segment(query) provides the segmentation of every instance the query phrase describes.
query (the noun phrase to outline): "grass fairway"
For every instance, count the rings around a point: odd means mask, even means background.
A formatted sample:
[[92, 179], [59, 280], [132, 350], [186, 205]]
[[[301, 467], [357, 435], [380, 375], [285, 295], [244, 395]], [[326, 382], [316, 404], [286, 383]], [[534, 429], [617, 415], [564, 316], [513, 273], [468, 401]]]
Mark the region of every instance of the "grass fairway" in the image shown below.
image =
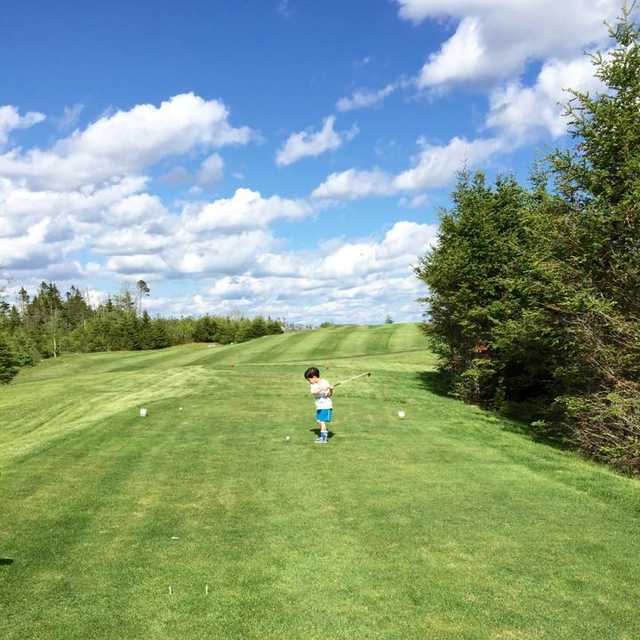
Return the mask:
[[[640, 484], [573, 456], [530, 441], [507, 422], [431, 391], [433, 362], [415, 325], [387, 325], [379, 327], [343, 327], [263, 338], [247, 344], [218, 347], [195, 345], [155, 352], [67, 356], [20, 374], [16, 383], [0, 390], [0, 636], [3, 640], [174, 639], [266, 639], [637, 640], [640, 636]], [[312, 402], [302, 372], [313, 363], [332, 381], [370, 369], [374, 376], [338, 390], [333, 437], [327, 446], [313, 445]], [[149, 407], [147, 419], [138, 417], [139, 406]]]

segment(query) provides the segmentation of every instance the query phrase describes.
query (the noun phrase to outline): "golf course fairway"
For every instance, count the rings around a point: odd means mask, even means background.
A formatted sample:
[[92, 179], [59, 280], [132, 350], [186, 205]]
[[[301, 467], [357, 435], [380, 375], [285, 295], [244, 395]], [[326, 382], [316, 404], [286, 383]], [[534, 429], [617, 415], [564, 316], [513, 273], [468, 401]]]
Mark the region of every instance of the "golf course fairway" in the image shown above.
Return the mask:
[[[380, 326], [344, 326], [272, 336], [230, 346], [189, 345], [160, 351], [68, 355], [22, 372], [13, 384], [0, 389], [0, 636], [3, 640], [174, 639], [233, 639], [638, 640], [640, 632], [640, 483], [561, 450], [533, 441], [515, 424], [435, 392], [434, 360], [417, 325], [392, 324]], [[302, 372], [313, 364], [332, 382], [369, 370], [373, 374], [337, 390], [330, 444], [314, 445], [313, 402]]]

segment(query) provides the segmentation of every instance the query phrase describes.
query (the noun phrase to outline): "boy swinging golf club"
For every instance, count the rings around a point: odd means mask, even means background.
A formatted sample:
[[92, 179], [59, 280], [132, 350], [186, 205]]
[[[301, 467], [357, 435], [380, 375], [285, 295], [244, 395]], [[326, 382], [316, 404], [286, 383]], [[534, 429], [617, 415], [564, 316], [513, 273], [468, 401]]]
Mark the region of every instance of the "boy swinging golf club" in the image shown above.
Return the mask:
[[320, 433], [315, 442], [319, 444], [324, 444], [328, 443], [328, 431], [327, 424], [332, 421], [333, 406], [332, 397], [334, 388], [359, 378], [372, 375], [370, 372], [353, 376], [337, 383], [333, 386], [325, 379], [321, 378], [319, 369], [315, 367], [310, 367], [305, 371], [304, 376], [310, 385], [310, 392], [314, 396], [316, 411], [315, 418], [317, 423], [320, 428]]

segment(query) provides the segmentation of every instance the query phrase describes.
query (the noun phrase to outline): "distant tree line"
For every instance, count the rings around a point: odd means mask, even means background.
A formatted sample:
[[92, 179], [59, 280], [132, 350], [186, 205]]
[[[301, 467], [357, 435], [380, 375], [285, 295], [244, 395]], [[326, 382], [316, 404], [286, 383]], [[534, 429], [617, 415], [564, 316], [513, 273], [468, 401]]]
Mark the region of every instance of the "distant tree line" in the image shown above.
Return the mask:
[[193, 342], [228, 344], [284, 332], [282, 321], [269, 318], [219, 317], [206, 315], [198, 318], [171, 319], [151, 316], [143, 307], [143, 297], [149, 295], [149, 288], [144, 281], [139, 281], [135, 295], [128, 288], [93, 307], [81, 290], [73, 286], [63, 296], [55, 283], [43, 282], [32, 296], [23, 288], [19, 291], [17, 304], [10, 304], [4, 297], [0, 297], [0, 383], [7, 383], [14, 377], [19, 367], [33, 365], [44, 358], [56, 357], [62, 353], [157, 349]]
[[500, 177], [490, 186], [482, 173], [462, 175], [453, 194], [453, 208], [443, 214], [438, 243], [420, 262], [416, 272], [427, 285], [428, 332], [439, 355], [450, 390], [468, 401], [505, 408], [529, 406], [531, 423], [545, 435], [564, 440], [589, 455], [637, 474], [640, 470], [640, 34], [628, 12], [610, 32], [617, 44], [610, 53], [593, 56], [596, 76], [602, 80], [606, 89], [596, 96], [574, 91], [566, 112], [575, 144], [554, 153], [533, 171], [531, 185], [524, 186], [511, 177]]

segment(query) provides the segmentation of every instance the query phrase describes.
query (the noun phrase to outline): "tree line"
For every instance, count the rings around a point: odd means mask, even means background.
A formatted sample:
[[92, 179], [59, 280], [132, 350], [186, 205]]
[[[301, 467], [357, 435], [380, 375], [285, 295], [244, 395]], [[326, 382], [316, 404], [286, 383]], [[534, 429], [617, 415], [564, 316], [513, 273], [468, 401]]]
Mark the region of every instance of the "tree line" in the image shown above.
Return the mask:
[[606, 54], [592, 55], [595, 73], [605, 87], [601, 93], [572, 92], [565, 110], [574, 144], [556, 151], [532, 170], [529, 184], [520, 184], [512, 177], [500, 177], [491, 185], [482, 173], [460, 175], [450, 210], [443, 212], [438, 245], [423, 258], [415, 271], [428, 286], [426, 330], [442, 360], [441, 371], [450, 391], [470, 402], [506, 409], [526, 409], [533, 427], [542, 435], [566, 442], [590, 456], [639, 474], [640, 470], [640, 31], [626, 10], [620, 22], [610, 29], [615, 46]]
[[14, 377], [19, 367], [34, 365], [43, 358], [56, 357], [63, 353], [158, 349], [193, 342], [226, 344], [245, 341], [267, 335], [282, 333], [285, 328], [280, 320], [260, 317], [251, 318], [209, 316], [174, 319], [150, 316], [143, 308], [143, 298], [150, 293], [145, 281], [139, 281], [135, 295], [128, 289], [110, 297], [103, 303], [93, 306], [79, 288], [72, 286], [63, 296], [55, 283], [43, 282], [32, 296], [22, 287], [19, 292], [17, 304], [12, 304], [0, 296], [0, 383], [7, 383]]

